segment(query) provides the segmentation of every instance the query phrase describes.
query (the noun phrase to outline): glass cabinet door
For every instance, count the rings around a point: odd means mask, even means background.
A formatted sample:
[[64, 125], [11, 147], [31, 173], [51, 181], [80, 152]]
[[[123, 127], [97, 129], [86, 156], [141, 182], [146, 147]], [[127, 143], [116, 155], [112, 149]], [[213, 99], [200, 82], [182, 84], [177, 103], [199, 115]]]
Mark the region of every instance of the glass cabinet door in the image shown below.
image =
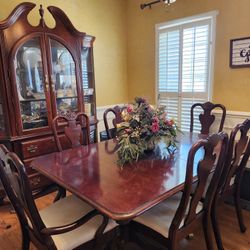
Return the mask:
[[76, 74], [75, 63], [71, 54], [66, 47], [57, 41], [51, 39], [50, 42], [51, 47], [52, 67], [52, 87], [55, 93], [56, 97], [56, 107], [57, 113], [61, 111], [67, 112], [65, 111], [78, 112], [78, 104], [76, 78]]
[[85, 113], [90, 116], [91, 116], [95, 115], [95, 107], [94, 78], [94, 74], [92, 58], [92, 48], [90, 45], [90, 41], [86, 40], [88, 41], [84, 41], [81, 54], [82, 70], [82, 79], [83, 83], [82, 83], [84, 98], [84, 103]]
[[20, 104], [20, 110], [22, 121], [22, 126], [24, 130], [43, 127], [48, 126], [48, 112], [46, 99], [45, 94], [45, 83], [41, 50], [40, 45], [40, 38], [33, 38], [22, 45], [18, 50], [16, 54], [14, 64], [15, 70], [17, 91]]

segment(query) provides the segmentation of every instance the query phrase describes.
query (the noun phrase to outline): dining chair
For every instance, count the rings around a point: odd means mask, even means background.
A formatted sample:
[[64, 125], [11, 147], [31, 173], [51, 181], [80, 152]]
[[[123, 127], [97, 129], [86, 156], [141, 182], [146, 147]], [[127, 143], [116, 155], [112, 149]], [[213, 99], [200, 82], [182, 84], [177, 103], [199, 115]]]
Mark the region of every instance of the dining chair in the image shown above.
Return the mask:
[[30, 241], [39, 249], [43, 249], [54, 250], [52, 249], [69, 250], [74, 249], [80, 246], [86, 246], [86, 249], [96, 249], [105, 243], [104, 233], [111, 233], [117, 225], [114, 221], [109, 219], [75, 196], [70, 195], [41, 210], [38, 209], [34, 201], [25, 168], [23, 164], [15, 153], [8, 152], [4, 161], [0, 161], [0, 178], [3, 184], [7, 194], [15, 210], [20, 223], [22, 234], [22, 249], [25, 250], [29, 249]]
[[232, 131], [230, 135], [228, 148], [224, 171], [223, 170], [218, 187], [219, 191], [215, 197], [212, 209], [212, 221], [217, 245], [220, 250], [224, 249], [222, 243], [221, 236], [218, 223], [218, 218], [217, 213], [218, 203], [221, 199], [224, 200], [232, 195], [233, 197], [239, 226], [242, 233], [246, 232], [246, 227], [244, 223], [243, 218], [240, 201], [240, 190], [243, 174], [249, 158], [250, 152], [250, 140], [248, 134], [250, 131], [250, 119], [246, 119], [243, 123], [237, 125]]
[[[89, 118], [85, 113], [79, 112], [81, 113], [67, 112], [61, 112], [53, 119], [52, 124], [52, 129], [56, 145], [58, 151], [60, 152], [65, 148], [61, 145], [67, 145], [72, 148], [82, 146], [80, 145], [84, 144], [88, 145], [90, 142], [90, 127]], [[62, 144], [58, 132], [58, 131], [61, 127], [61, 132], [64, 132], [65, 137], [65, 139]], [[60, 197], [65, 197], [66, 195], [66, 190], [60, 187]]]
[[[124, 110], [128, 107], [124, 106], [118, 106], [118, 105], [111, 108], [106, 109], [103, 115], [104, 124], [105, 128], [105, 136], [102, 132], [101, 136], [101, 140], [108, 140], [114, 138], [115, 138], [117, 129], [116, 126], [118, 124], [122, 122], [123, 120], [122, 116], [121, 115], [123, 110]], [[112, 120], [113, 127], [111, 127], [109, 126], [108, 117], [111, 113], [115, 116], [114, 117]]]
[[211, 111], [217, 108], [218, 108], [222, 110], [222, 114], [221, 118], [218, 132], [221, 132], [223, 129], [224, 124], [226, 115], [226, 109], [224, 105], [220, 104], [214, 104], [210, 102], [206, 102], [204, 103], [196, 103], [192, 105], [190, 113], [190, 132], [193, 132], [194, 124], [194, 113], [196, 109], [196, 108], [200, 107], [203, 111], [203, 113], [199, 114], [199, 119], [201, 126], [201, 134], [209, 134], [211, 125], [214, 123], [215, 119], [215, 115], [210, 113], [213, 112]]
[[62, 144], [60, 140], [60, 138], [57, 131], [63, 128], [63, 131], [67, 140], [67, 145], [68, 143], [71, 148], [77, 147], [83, 144], [89, 144], [90, 142], [90, 127], [89, 118], [85, 113], [79, 112], [81, 113], [67, 112], [62, 112], [52, 120], [52, 128], [57, 148], [60, 153], [63, 149]]
[[[144, 239], [151, 238], [151, 242], [155, 242], [155, 238], [161, 246], [165, 246], [172, 250], [178, 249], [178, 242], [192, 233], [198, 226], [202, 225], [205, 237], [206, 245], [209, 250], [213, 249], [213, 243], [212, 239], [213, 235], [211, 231], [211, 217], [210, 213], [213, 199], [216, 193], [220, 177], [222, 173], [224, 164], [228, 138], [227, 134], [221, 132], [211, 135], [206, 139], [202, 139], [196, 142], [191, 148], [188, 155], [185, 180], [183, 192], [179, 192], [171, 197], [165, 200], [133, 220], [132, 225], [132, 229], [144, 235]], [[214, 174], [206, 193], [204, 203], [199, 202], [205, 189], [208, 177], [213, 168], [215, 174]], [[196, 172], [198, 185], [196, 185], [192, 196], [194, 175], [196, 175]], [[215, 150], [221, 142], [220, 150]], [[200, 152], [204, 152], [200, 159], [199, 157]]]

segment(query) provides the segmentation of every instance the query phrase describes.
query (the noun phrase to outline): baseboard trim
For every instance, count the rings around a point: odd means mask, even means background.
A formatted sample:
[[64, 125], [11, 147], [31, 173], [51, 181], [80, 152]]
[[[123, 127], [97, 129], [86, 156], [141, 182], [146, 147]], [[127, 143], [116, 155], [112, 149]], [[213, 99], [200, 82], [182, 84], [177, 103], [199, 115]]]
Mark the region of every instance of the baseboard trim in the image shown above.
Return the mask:
[[[226, 132], [230, 132], [236, 125], [243, 122], [244, 120], [249, 119], [250, 119], [250, 112], [232, 111], [227, 111], [224, 127], [224, 129]], [[214, 113], [217, 119], [215, 121], [215, 125], [216, 127], [219, 123], [220, 117], [222, 112], [220, 110], [216, 110], [212, 113]]]

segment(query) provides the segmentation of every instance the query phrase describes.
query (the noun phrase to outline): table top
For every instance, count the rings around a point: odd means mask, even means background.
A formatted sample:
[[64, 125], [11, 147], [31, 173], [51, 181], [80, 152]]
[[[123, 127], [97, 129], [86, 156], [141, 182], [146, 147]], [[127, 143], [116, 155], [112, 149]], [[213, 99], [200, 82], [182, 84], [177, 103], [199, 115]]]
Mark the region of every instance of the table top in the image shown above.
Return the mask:
[[[163, 145], [159, 145], [154, 152], [148, 155], [133, 164], [127, 164], [122, 168], [117, 165], [116, 140], [111, 140], [102, 142], [63, 151], [64, 152], [57, 152], [38, 157], [31, 163], [31, 167], [41, 173], [90, 204], [101, 212], [113, 219], [118, 221], [125, 220], [129, 220], [133, 218], [167, 198], [171, 196], [182, 189], [185, 178], [186, 170], [186, 163], [189, 150], [193, 143], [199, 139], [198, 134], [187, 133], [178, 135], [178, 148], [173, 157], [167, 157], [167, 151]], [[203, 154], [203, 152], [199, 152], [195, 160], [196, 163]]]

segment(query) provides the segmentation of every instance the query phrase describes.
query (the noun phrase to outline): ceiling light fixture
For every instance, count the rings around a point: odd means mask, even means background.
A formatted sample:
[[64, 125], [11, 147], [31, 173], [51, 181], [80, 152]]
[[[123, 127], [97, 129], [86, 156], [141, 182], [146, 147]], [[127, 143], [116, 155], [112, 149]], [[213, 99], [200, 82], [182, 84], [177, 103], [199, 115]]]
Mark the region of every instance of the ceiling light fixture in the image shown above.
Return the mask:
[[158, 3], [163, 2], [167, 5], [171, 5], [173, 3], [177, 1], [175, 0], [155, 0], [157, 1], [153, 1], [148, 3], [141, 4], [140, 7], [142, 10], [147, 7], [151, 8], [151, 6]]

